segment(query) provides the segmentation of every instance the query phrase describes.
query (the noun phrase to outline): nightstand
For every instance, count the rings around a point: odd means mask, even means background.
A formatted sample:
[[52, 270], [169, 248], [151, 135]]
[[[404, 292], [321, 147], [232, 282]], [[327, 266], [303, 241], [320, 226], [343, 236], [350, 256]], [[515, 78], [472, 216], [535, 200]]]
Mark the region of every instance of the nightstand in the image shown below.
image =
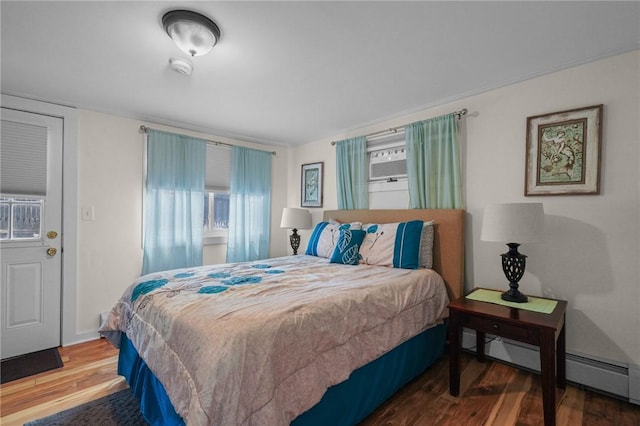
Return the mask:
[[460, 297], [449, 304], [450, 395], [458, 396], [460, 388], [460, 356], [462, 329], [465, 327], [476, 330], [477, 358], [481, 362], [485, 356], [484, 345], [486, 333], [534, 345], [540, 347], [540, 359], [542, 383], [544, 422], [546, 426], [555, 426], [556, 410], [556, 385], [564, 390], [566, 381], [565, 356], [565, 314], [567, 302], [558, 300], [552, 312], [548, 314], [486, 302], [471, 300], [466, 297]]

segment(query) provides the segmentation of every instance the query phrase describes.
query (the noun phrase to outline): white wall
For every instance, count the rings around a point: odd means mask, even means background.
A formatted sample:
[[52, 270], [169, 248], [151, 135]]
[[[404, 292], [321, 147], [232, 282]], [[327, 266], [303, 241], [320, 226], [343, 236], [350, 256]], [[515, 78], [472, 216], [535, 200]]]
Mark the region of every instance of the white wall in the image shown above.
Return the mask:
[[[288, 206], [300, 206], [300, 166], [305, 163], [324, 161], [324, 209], [336, 209], [335, 150], [330, 141], [369, 133], [468, 108], [470, 114], [460, 122], [463, 137], [462, 149], [467, 212], [466, 271], [466, 290], [479, 286], [500, 289], [506, 288], [506, 280], [502, 272], [499, 256], [506, 248], [503, 244], [480, 242], [479, 237], [483, 208], [488, 204], [498, 202], [543, 202], [547, 216], [548, 239], [543, 243], [523, 245], [520, 251], [529, 256], [526, 273], [521, 282], [521, 290], [532, 295], [540, 295], [568, 300], [567, 325], [567, 350], [572, 353], [620, 363], [640, 365], [640, 225], [639, 128], [640, 106], [640, 53], [636, 51], [548, 75], [386, 121], [302, 146], [291, 150]], [[604, 103], [601, 195], [524, 197], [525, 133], [526, 117]], [[314, 223], [321, 219], [323, 209], [312, 209]], [[306, 245], [310, 231], [302, 231], [302, 246]]]
[[[274, 158], [271, 256], [285, 255], [288, 249], [287, 231], [278, 228], [282, 206], [300, 206], [300, 165], [307, 163], [324, 161], [324, 209], [336, 209], [335, 152], [329, 141], [372, 132], [443, 114], [465, 107], [471, 112], [462, 122], [464, 175], [467, 211], [466, 287], [483, 286], [502, 289], [506, 286], [497, 255], [505, 250], [500, 244], [478, 241], [484, 205], [495, 202], [543, 201], [547, 215], [549, 237], [545, 243], [524, 245], [521, 250], [529, 256], [527, 272], [520, 285], [528, 294], [551, 296], [568, 300], [567, 333], [567, 351], [609, 361], [640, 365], [640, 247], [640, 191], [639, 68], [640, 54], [636, 51], [556, 73], [386, 121], [292, 149], [261, 146], [163, 126], [157, 128], [279, 152]], [[94, 207], [95, 220], [79, 222], [79, 262], [78, 271], [77, 334], [97, 330], [99, 313], [109, 309], [126, 286], [138, 276], [141, 268], [142, 136], [139, 132], [140, 121], [87, 111], [78, 111], [79, 209]], [[596, 196], [523, 197], [526, 116], [604, 103], [601, 194]], [[209, 246], [205, 251], [205, 263], [221, 262], [219, 247]], [[321, 219], [323, 209], [310, 209], [315, 223]], [[302, 231], [304, 248], [310, 231]]]
[[[142, 260], [141, 238], [142, 192], [142, 136], [138, 130], [141, 123], [113, 116], [79, 110], [78, 115], [79, 211], [79, 269], [77, 291], [77, 328], [79, 334], [97, 330], [99, 313], [110, 309], [129, 282], [140, 275]], [[93, 208], [94, 221], [81, 220], [81, 210]]]
[[[140, 275], [142, 264], [142, 216], [143, 136], [139, 131], [140, 125], [144, 124], [158, 129], [260, 149], [277, 152], [273, 159], [271, 238], [270, 251], [271, 257], [285, 255], [287, 246], [286, 231], [279, 228], [281, 211], [285, 205], [287, 177], [286, 169], [287, 159], [287, 149], [261, 145], [158, 125], [106, 114], [80, 110], [78, 116], [79, 209], [94, 208], [94, 221], [79, 221], [79, 251], [77, 313], [77, 334], [81, 335], [96, 331], [99, 324], [99, 313], [110, 309], [127, 286]], [[205, 264], [224, 262], [227, 246], [205, 246], [204, 259]]]

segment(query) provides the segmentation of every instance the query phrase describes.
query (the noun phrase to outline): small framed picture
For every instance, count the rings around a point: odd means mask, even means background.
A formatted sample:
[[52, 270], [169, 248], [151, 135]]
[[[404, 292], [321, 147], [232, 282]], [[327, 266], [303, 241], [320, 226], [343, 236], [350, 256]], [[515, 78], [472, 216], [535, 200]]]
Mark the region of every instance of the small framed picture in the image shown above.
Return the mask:
[[301, 207], [322, 207], [323, 203], [323, 162], [316, 162], [318, 163], [303, 164], [301, 172]]
[[603, 105], [593, 106], [541, 115], [527, 118], [525, 190], [525, 196], [546, 195], [599, 194], [602, 118]]

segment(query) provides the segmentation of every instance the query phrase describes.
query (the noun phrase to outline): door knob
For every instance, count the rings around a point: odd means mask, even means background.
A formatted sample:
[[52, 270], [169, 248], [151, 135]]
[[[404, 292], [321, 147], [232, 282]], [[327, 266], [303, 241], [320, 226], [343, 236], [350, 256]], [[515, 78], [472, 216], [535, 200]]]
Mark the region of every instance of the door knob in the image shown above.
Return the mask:
[[55, 256], [57, 252], [57, 249], [52, 247], [50, 248], [48, 248], [46, 252], [48, 256]]

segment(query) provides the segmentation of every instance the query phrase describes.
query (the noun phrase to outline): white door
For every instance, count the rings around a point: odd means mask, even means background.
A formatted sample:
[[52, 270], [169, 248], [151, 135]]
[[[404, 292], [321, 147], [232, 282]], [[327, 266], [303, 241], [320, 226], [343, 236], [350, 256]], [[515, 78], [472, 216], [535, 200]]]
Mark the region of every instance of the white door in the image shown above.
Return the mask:
[[62, 157], [63, 119], [54, 117], [2, 108], [0, 134], [0, 259], [1, 300], [0, 325], [1, 341], [0, 350], [2, 359], [59, 346], [61, 338], [61, 255], [62, 191]]

